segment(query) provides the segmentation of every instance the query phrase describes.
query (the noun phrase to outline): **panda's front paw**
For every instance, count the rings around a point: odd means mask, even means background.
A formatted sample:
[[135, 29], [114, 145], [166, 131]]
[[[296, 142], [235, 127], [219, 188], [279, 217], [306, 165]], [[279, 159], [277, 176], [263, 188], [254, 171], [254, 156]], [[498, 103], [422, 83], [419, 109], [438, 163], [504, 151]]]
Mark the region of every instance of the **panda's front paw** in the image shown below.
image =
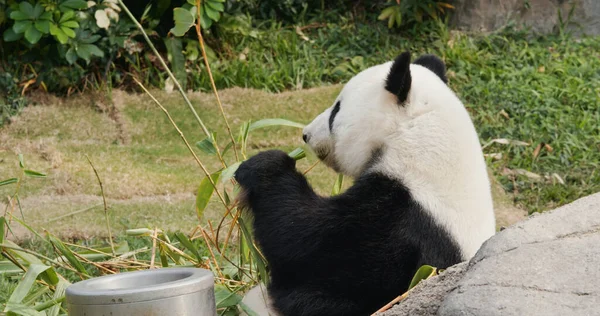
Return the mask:
[[283, 173], [295, 170], [295, 160], [286, 153], [279, 150], [270, 150], [268, 151], [261, 152], [242, 163], [235, 173], [235, 179], [243, 188], [248, 189], [264, 183], [269, 183], [272, 178]]

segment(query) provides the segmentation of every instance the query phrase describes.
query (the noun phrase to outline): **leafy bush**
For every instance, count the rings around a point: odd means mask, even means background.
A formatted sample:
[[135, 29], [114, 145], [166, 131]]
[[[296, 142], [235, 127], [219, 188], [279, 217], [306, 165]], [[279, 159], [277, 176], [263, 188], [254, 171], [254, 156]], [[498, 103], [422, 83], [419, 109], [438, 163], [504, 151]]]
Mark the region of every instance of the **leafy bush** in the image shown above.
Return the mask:
[[[209, 90], [211, 85], [202, 74], [206, 67], [193, 31], [183, 36], [200, 13], [201, 31], [206, 41], [207, 56], [215, 66], [215, 80], [218, 87], [245, 86], [277, 91], [289, 88], [311, 87], [327, 82], [337, 82], [362, 69], [356, 63], [356, 56], [371, 57], [375, 47], [391, 47], [391, 42], [381, 43], [382, 37], [388, 33], [375, 23], [377, 14], [383, 7], [383, 1], [372, 1], [364, 4], [346, 0], [326, 1], [317, 0], [251, 1], [215, 0], [203, 1], [198, 9], [195, 0], [153, 0], [147, 3], [129, 0], [125, 2], [142, 24], [160, 53], [167, 56], [179, 80], [184, 87], [196, 90]], [[64, 94], [106, 86], [132, 87], [131, 74], [139, 77], [148, 85], [161, 87], [171, 84], [164, 73], [165, 69], [149, 51], [144, 39], [131, 21], [120, 9], [115, 0], [84, 1], [80, 0], [32, 0], [17, 2], [13, 0], [0, 0], [0, 10], [6, 18], [0, 22], [3, 27], [2, 60], [6, 72], [14, 76], [23, 75], [15, 61], [28, 65], [34, 80], [25, 90], [40, 88], [49, 92]], [[317, 68], [323, 71], [308, 75], [302, 68], [322, 63]], [[399, 42], [406, 42], [406, 38], [397, 34], [389, 34]], [[261, 63], [268, 66], [257, 74], [253, 71]], [[313, 58], [321, 55], [321, 50], [325, 50], [328, 58]], [[23, 82], [24, 77], [14, 77], [13, 81]], [[426, 23], [420, 26], [421, 30], [430, 28]], [[291, 56], [290, 61], [276, 56]], [[272, 63], [277, 58], [281, 64]], [[360, 34], [353, 34], [353, 27]]]
[[436, 0], [390, 0], [388, 6], [384, 9], [382, 11], [378, 18], [380, 20], [387, 20], [388, 27], [391, 28], [395, 26], [400, 27], [404, 25], [416, 23], [422, 23], [425, 18], [437, 19], [441, 16], [445, 15], [447, 10], [455, 8], [451, 4], [444, 1]]

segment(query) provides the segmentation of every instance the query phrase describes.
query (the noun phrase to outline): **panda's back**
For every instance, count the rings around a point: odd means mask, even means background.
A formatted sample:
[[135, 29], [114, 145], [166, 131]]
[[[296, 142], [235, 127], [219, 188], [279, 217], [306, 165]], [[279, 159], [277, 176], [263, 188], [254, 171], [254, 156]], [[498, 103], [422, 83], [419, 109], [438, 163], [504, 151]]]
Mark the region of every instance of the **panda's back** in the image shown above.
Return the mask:
[[275, 296], [298, 295], [299, 288], [305, 291], [318, 291], [327, 295], [346, 297], [356, 302], [360, 307], [357, 311], [357, 315], [364, 315], [367, 311], [372, 312], [406, 291], [415, 272], [422, 265], [426, 264], [441, 268], [446, 268], [461, 261], [460, 249], [447, 232], [416, 202], [412, 198], [407, 188], [399, 181], [381, 174], [373, 173], [360, 177], [352, 188], [341, 196], [332, 198], [330, 207], [340, 214], [338, 225], [304, 262], [297, 262], [278, 271], [272, 271], [272, 282], [271, 293]]

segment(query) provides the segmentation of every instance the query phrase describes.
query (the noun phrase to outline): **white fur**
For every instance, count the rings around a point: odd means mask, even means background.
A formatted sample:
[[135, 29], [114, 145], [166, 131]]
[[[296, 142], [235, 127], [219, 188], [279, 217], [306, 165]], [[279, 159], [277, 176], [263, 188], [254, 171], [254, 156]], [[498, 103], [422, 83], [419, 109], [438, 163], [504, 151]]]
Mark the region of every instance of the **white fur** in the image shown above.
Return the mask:
[[395, 96], [385, 90], [385, 80], [393, 63], [389, 62], [368, 69], [360, 73], [348, 82], [336, 100], [342, 103], [333, 125], [333, 133], [329, 132], [328, 123], [332, 107], [326, 110], [304, 129], [304, 133], [310, 136], [308, 144], [328, 165], [349, 176], [358, 177], [368, 165], [374, 149], [384, 148], [383, 154], [378, 163], [370, 168], [401, 180], [409, 189], [414, 198], [428, 211], [437, 222], [445, 227], [455, 239], [460, 247], [464, 260], [471, 259], [483, 242], [495, 233], [495, 222], [488, 175], [479, 140], [472, 122], [463, 104], [441, 79], [429, 70], [419, 65], [410, 64], [412, 83], [406, 104], [399, 105]]

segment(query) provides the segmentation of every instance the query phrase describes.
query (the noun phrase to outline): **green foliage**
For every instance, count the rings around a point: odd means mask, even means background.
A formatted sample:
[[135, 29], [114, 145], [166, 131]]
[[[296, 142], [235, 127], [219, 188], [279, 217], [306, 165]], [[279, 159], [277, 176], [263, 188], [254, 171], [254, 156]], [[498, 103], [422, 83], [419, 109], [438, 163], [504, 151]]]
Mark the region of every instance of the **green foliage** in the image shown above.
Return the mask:
[[[8, 71], [0, 71], [0, 127], [10, 117], [17, 114], [26, 104], [26, 99], [21, 94], [21, 90], [18, 86], [18, 77], [20, 76]], [[13, 69], [19, 74], [23, 69]]]
[[429, 265], [422, 265], [417, 271], [413, 277], [409, 286], [408, 289], [409, 290], [416, 286], [420, 282], [438, 274], [438, 269]]
[[600, 88], [600, 75], [596, 70], [600, 65], [600, 59], [592, 57], [600, 48], [600, 38], [587, 38], [567, 41], [554, 37], [533, 38], [527, 34], [509, 30], [487, 37], [469, 38], [465, 36], [458, 36], [451, 39], [452, 47], [443, 51], [448, 65], [451, 85], [459, 94], [474, 118], [482, 143], [487, 144], [497, 138], [524, 141], [527, 146], [517, 145], [513, 142], [492, 143], [483, 150], [489, 157], [489, 164], [506, 190], [514, 194], [515, 201], [531, 212], [540, 212], [569, 202], [586, 195], [600, 191], [600, 175], [597, 171], [600, 161], [600, 130], [595, 122], [600, 121], [598, 109], [598, 92]]
[[33, 6], [29, 3], [24, 1], [19, 4], [18, 10], [12, 11], [9, 15], [11, 19], [16, 20], [12, 28], [5, 31], [4, 38], [7, 41], [15, 40], [24, 35], [25, 38], [29, 43], [34, 44], [38, 42], [44, 33], [49, 33], [51, 24], [52, 14], [53, 13], [45, 11], [43, 7], [38, 3]]
[[427, 18], [434, 19], [438, 19], [440, 16], [445, 15], [448, 9], [455, 9], [450, 3], [437, 0], [390, 0], [388, 6], [382, 10], [378, 18], [380, 20], [387, 20], [388, 28], [399, 27], [405, 24], [420, 23]]

